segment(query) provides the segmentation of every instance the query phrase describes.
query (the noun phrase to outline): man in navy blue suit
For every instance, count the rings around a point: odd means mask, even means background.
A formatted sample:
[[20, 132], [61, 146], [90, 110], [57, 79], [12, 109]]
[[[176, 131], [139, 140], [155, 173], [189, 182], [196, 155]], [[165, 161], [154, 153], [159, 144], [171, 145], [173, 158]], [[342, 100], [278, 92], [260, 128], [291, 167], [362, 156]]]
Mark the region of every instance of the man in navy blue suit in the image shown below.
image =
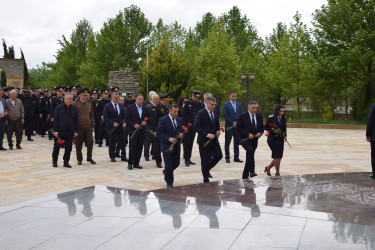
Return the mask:
[[119, 94], [115, 91], [111, 96], [111, 102], [107, 103], [104, 107], [103, 116], [106, 123], [106, 129], [108, 133], [109, 141], [109, 156], [112, 162], [116, 162], [115, 155], [116, 143], [120, 144], [119, 148], [125, 150], [125, 136], [123, 130], [126, 126], [125, 119], [125, 109], [119, 103]]
[[150, 118], [150, 114], [149, 109], [144, 106], [143, 105], [144, 98], [143, 95], [139, 94], [136, 99], [134, 104], [131, 104], [127, 109], [126, 115], [126, 119], [129, 137], [129, 154], [128, 169], [131, 170], [134, 168], [143, 169], [139, 164], [142, 153], [146, 131], [146, 126]]
[[209, 178], [212, 177], [209, 171], [223, 158], [222, 153], [218, 139], [220, 135], [220, 129], [219, 118], [218, 114], [215, 110], [216, 104], [216, 99], [213, 97], [208, 97], [205, 102], [206, 108], [202, 109], [198, 111], [196, 117], [193, 127], [198, 133], [198, 137], [197, 142], [199, 146], [199, 150], [201, 159], [201, 164], [203, 179], [204, 183], [209, 182]]
[[[182, 140], [184, 134], [180, 133], [183, 123], [182, 118], [177, 116], [179, 109], [176, 104], [169, 106], [169, 114], [161, 118], [158, 123], [157, 131], [157, 135], [160, 140], [160, 151], [163, 152], [163, 156], [165, 165], [165, 169], [163, 170], [164, 178], [167, 184], [167, 187], [173, 187], [174, 177], [173, 172], [180, 164], [181, 138]], [[170, 148], [172, 144], [174, 147]]]
[[[237, 93], [233, 90], [228, 97], [231, 99], [223, 104], [223, 113], [225, 120], [225, 130], [226, 128], [225, 137], [225, 154], [226, 162], [230, 164], [230, 155], [229, 146], [233, 137], [234, 153], [234, 162], [244, 162], [239, 159], [239, 135], [237, 129], [236, 131], [237, 120], [239, 116], [242, 112], [242, 108], [241, 104], [237, 102]], [[228, 130], [229, 126], [232, 128]]]

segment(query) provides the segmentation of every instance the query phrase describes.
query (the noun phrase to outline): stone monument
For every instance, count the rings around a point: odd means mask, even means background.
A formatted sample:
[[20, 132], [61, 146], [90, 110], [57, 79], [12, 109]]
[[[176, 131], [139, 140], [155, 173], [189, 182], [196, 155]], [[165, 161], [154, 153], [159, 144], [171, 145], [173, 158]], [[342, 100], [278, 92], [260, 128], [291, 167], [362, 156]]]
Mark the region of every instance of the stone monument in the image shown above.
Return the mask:
[[108, 87], [115, 86], [119, 87], [121, 93], [122, 92], [129, 91], [134, 91], [136, 94], [138, 91], [140, 79], [140, 74], [139, 72], [135, 72], [130, 68], [119, 68], [119, 71], [110, 71], [108, 74]]
[[7, 81], [6, 85], [9, 86], [22, 88], [24, 84], [23, 85], [24, 79], [24, 61], [25, 60], [21, 59], [0, 58], [0, 69], [5, 72]]

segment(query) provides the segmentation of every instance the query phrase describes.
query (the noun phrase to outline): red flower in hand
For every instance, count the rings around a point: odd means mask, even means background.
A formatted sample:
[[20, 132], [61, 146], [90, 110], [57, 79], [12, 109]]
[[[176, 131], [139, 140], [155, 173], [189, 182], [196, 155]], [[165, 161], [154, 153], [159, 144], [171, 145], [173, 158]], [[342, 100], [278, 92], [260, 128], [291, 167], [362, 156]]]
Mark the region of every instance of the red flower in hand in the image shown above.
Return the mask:
[[9, 115], [11, 112], [11, 110], [9, 110], [8, 113]]
[[222, 132], [226, 132], [225, 131], [224, 127], [220, 127], [220, 129]]
[[267, 131], [266, 136], [270, 135], [269, 134], [269, 131]]
[[191, 127], [193, 125], [190, 123], [188, 123], [188, 127]]
[[76, 140], [73, 140], [73, 144], [76, 144]]
[[24, 131], [25, 130], [21, 130], [22, 134]]
[[186, 134], [188, 131], [188, 129], [184, 126], [182, 126], [182, 128], [185, 132]]
[[148, 121], [148, 117], [145, 117], [144, 120], [147, 121]]

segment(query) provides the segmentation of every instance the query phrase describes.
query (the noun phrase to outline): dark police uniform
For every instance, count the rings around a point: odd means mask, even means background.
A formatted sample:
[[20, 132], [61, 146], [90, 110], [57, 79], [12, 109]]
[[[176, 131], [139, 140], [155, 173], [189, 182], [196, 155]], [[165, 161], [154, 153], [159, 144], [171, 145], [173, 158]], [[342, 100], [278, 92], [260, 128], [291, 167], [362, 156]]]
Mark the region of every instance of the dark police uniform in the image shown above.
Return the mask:
[[[196, 117], [196, 113], [203, 108], [204, 108], [204, 104], [198, 100], [194, 102], [192, 98], [189, 99], [184, 101], [184, 103], [182, 109], [182, 117], [184, 126], [188, 127], [189, 122], [192, 126], [193, 125]], [[190, 127], [188, 131], [189, 132], [185, 134], [183, 142], [184, 146], [184, 153], [185, 165], [188, 166], [191, 164], [195, 164], [190, 161], [191, 157], [191, 154], [194, 141], [196, 132], [193, 128], [194, 127]], [[193, 95], [197, 98], [201, 97], [202, 92], [198, 90], [192, 90]]]
[[[169, 114], [169, 108], [168, 106], [164, 106], [163, 104], [159, 102], [155, 107], [155, 108], [151, 110], [151, 118], [150, 123], [151, 121], [152, 130], [156, 132], [160, 118], [164, 117], [164, 116]], [[154, 150], [154, 156], [156, 161], [157, 167], [162, 168], [161, 163], [162, 161], [160, 147], [160, 140], [157, 136], [155, 139]], [[163, 99], [170, 100], [170, 94], [168, 93], [166, 94], [161, 94], [159, 99]]]
[[23, 94], [18, 95], [18, 99], [20, 99], [21, 100], [24, 107], [25, 114], [24, 117], [24, 122], [23, 127], [25, 131], [25, 135], [27, 136], [28, 141], [32, 141], [31, 136], [33, 133], [33, 126], [35, 111], [35, 103], [31, 94], [30, 90], [24, 90]]
[[37, 133], [43, 137], [44, 137], [46, 129], [47, 119], [46, 105], [48, 101], [46, 95], [45, 97], [44, 92], [41, 92], [36, 102], [37, 112]]
[[[93, 113], [94, 113], [95, 127], [95, 144], [98, 144], [99, 142], [99, 132], [101, 117], [99, 106], [99, 99], [93, 99], [92, 96], [89, 100], [89, 101], [92, 105]], [[96, 94], [98, 95], [99, 94], [99, 90], [98, 89], [94, 89], [91, 91], [91, 95]]]

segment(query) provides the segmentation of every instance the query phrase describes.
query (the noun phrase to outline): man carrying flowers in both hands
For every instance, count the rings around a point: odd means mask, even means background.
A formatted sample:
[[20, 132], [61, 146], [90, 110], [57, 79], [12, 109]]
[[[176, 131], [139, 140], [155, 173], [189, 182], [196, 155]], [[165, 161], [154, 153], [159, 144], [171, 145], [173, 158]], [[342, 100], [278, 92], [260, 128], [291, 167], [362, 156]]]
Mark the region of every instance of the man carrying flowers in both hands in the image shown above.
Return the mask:
[[72, 150], [72, 146], [73, 138], [78, 136], [79, 127], [78, 114], [77, 109], [73, 105], [73, 95], [69, 93], [64, 96], [64, 102], [56, 107], [53, 117], [54, 121], [53, 124], [54, 146], [52, 156], [53, 163], [53, 167], [58, 167], [57, 163], [60, 149], [61, 145], [65, 145], [65, 152], [63, 157], [64, 163], [64, 167], [71, 168], [71, 165], [69, 164], [70, 156]]
[[157, 131], [157, 135], [160, 140], [160, 150], [163, 154], [165, 169], [163, 170], [164, 178], [167, 184], [167, 187], [173, 187], [174, 177], [173, 173], [176, 168], [180, 165], [180, 160], [181, 142], [184, 133], [188, 130], [183, 125], [182, 118], [178, 116], [177, 117], [179, 108], [174, 104], [169, 106], [169, 114], [161, 118], [158, 123]]
[[208, 97], [205, 102], [206, 103], [206, 107], [197, 112], [196, 118], [194, 122], [193, 129], [198, 132], [198, 137], [197, 142], [199, 146], [199, 150], [201, 159], [201, 163], [203, 178], [204, 183], [209, 182], [209, 178], [212, 178], [210, 171], [223, 157], [220, 145], [218, 139], [220, 135], [220, 130], [219, 117], [215, 109], [216, 103], [216, 99], [213, 97]]

